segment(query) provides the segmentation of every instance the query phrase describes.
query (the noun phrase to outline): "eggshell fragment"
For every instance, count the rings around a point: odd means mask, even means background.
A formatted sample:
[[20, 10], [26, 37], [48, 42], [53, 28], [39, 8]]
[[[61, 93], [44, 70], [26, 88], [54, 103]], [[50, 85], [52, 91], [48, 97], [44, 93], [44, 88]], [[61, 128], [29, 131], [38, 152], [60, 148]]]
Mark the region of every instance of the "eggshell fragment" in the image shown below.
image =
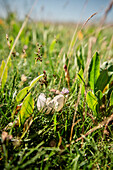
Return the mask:
[[41, 93], [38, 98], [37, 103], [37, 107], [39, 111], [45, 107], [46, 105], [46, 97], [44, 93]]

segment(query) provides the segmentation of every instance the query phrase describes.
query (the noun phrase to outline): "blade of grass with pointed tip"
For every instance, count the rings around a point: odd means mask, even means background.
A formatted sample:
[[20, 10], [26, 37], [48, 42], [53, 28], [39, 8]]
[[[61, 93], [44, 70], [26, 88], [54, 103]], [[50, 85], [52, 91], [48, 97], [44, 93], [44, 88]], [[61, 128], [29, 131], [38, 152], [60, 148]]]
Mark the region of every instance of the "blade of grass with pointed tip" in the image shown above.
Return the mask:
[[[4, 87], [7, 80], [8, 69], [7, 66], [5, 68], [5, 61], [3, 59], [2, 62], [0, 69], [0, 79], [2, 76], [1, 85], [2, 91]], [[4, 69], [5, 69], [5, 70], [4, 71]]]
[[49, 48], [49, 60], [52, 71], [54, 72], [54, 68], [52, 60], [51, 56], [52, 58], [52, 52], [53, 54], [54, 47], [56, 43], [56, 39], [53, 39], [53, 40]]

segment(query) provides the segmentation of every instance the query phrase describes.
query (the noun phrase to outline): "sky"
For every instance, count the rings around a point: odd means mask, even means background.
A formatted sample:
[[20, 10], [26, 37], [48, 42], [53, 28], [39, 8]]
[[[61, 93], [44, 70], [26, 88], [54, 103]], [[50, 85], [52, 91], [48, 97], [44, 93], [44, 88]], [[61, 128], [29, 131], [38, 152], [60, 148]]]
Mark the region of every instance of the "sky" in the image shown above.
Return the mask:
[[[53, 21], [62, 22], [82, 22], [87, 20], [93, 13], [98, 12], [98, 13], [93, 19], [93, 21], [99, 21], [102, 16], [103, 16], [104, 12], [111, 0], [38, 0], [35, 6], [31, 15], [31, 18], [35, 20]], [[17, 13], [17, 18], [22, 20], [28, 13], [32, 5], [35, 0], [0, 0], [0, 17], [6, 17], [8, 13], [7, 11], [13, 11]], [[109, 22], [113, 22], [113, 8], [112, 8], [107, 17], [107, 21]]]

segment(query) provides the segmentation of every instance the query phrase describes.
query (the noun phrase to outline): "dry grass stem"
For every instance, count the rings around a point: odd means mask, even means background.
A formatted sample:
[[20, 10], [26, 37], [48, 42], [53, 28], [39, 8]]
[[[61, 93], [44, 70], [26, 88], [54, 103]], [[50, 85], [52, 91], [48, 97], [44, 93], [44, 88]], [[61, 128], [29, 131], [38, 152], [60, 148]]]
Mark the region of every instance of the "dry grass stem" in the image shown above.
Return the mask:
[[94, 17], [97, 13], [96, 11], [95, 13], [94, 13], [86, 20], [81, 29], [82, 30], [87, 23], [88, 23], [90, 19]]
[[106, 9], [103, 17], [101, 21], [101, 27], [103, 25], [106, 19], [108, 14], [112, 8], [113, 4], [113, 0], [111, 0], [111, 1]]
[[70, 142], [71, 142], [73, 134], [73, 130], [75, 125], [75, 121], [76, 115], [77, 110], [80, 99], [81, 91], [81, 85], [80, 88], [78, 96], [77, 103], [75, 105], [75, 112], [73, 118], [73, 120], [71, 128], [70, 138]]
[[[79, 23], [78, 23], [73, 35], [72, 38], [69, 49], [67, 55], [69, 58], [68, 66], [66, 67], [68, 68], [70, 63], [70, 59], [74, 49], [75, 44], [78, 38], [78, 35], [76, 35], [78, 29]], [[80, 30], [81, 32], [84, 27], [89, 21], [91, 19], [98, 13], [96, 12], [90, 16], [85, 22], [82, 26], [82, 28]]]
[[85, 137], [92, 133], [98, 129], [102, 128], [102, 127], [106, 125], [104, 124], [108, 124], [112, 119], [113, 121], [113, 113], [111, 116], [107, 118], [103, 121], [100, 123], [99, 124], [99, 125], [91, 129], [83, 136], [77, 139], [76, 140], [77, 143], [78, 141], [83, 139]]
[[96, 37], [90, 37], [89, 39], [88, 52], [88, 56], [85, 68], [84, 73], [84, 77], [86, 75], [89, 67], [90, 61], [91, 63], [92, 53], [92, 47], [94, 43], [95, 45], [96, 41]]

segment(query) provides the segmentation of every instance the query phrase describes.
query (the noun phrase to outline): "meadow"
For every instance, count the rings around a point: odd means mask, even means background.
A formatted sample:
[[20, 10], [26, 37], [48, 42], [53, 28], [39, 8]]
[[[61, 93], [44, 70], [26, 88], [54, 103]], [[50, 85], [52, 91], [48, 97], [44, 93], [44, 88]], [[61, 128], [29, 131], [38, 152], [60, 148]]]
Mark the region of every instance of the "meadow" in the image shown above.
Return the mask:
[[113, 169], [113, 24], [107, 24], [101, 25], [88, 22], [86, 25], [80, 24], [37, 22], [30, 20], [23, 29], [10, 58], [9, 55], [22, 24], [22, 22], [17, 20], [16, 15], [11, 13], [6, 19], [0, 19], [0, 141], [0, 169], [41, 169], [39, 170], [56, 169], [62, 170], [73, 169]]

